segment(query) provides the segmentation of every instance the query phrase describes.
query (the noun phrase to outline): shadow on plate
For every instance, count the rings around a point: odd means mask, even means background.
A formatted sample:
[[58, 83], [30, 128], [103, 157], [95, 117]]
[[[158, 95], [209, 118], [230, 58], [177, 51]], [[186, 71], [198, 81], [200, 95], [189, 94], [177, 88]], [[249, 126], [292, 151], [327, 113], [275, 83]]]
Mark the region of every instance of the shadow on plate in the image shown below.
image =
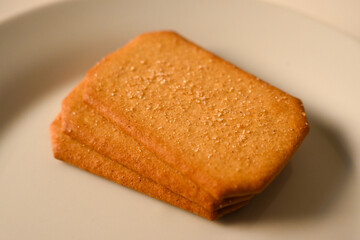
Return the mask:
[[326, 214], [342, 195], [342, 190], [349, 179], [351, 175], [351, 160], [343, 141], [341, 137], [337, 132], [316, 119], [309, 118], [309, 121], [311, 126], [309, 134], [299, 149], [290, 162], [274, 181], [265, 191], [254, 198], [249, 205], [240, 210], [222, 218], [218, 222], [221, 224], [232, 224], [248, 222], [267, 221], [291, 221], [292, 219], [313, 218], [320, 217]]

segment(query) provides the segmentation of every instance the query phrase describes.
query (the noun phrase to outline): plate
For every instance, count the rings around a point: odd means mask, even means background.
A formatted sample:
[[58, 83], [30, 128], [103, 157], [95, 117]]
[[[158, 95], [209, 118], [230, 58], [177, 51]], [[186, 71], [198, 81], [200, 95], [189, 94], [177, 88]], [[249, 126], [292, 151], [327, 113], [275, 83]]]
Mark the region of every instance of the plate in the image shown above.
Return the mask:
[[[71, 1], [54, 4], [24, 14], [0, 24], [0, 108], [1, 112], [0, 127], [0, 239], [7, 239], [245, 239], [354, 239], [359, 236], [360, 166], [360, 114], [358, 105], [360, 101], [360, 43], [319, 23], [290, 11], [257, 1], [196, 1], [184, 0], [177, 4], [172, 1], [159, 0], [149, 1]], [[59, 111], [61, 101], [71, 89], [83, 78], [87, 70], [103, 56], [115, 50], [140, 33], [163, 29], [174, 30], [202, 46], [276, 86], [303, 100], [310, 120], [311, 132], [290, 163], [272, 184], [246, 207], [217, 221], [212, 222], [85, 172], [53, 158], [49, 139], [48, 126]]]

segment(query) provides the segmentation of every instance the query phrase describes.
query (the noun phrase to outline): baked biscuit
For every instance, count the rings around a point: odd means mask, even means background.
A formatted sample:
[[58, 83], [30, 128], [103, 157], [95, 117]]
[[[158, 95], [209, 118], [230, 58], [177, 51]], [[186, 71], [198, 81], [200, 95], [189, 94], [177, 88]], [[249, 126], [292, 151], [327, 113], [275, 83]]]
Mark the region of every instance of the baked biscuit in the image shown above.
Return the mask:
[[84, 144], [105, 156], [119, 163], [136, 172], [140, 175], [148, 178], [160, 184], [174, 192], [200, 205], [209, 211], [212, 211], [250, 199], [253, 195], [248, 195], [229, 199], [217, 200], [208, 193], [165, 163], [161, 161], [152, 153], [129, 136], [123, 133], [119, 128], [97, 113], [82, 101], [83, 81], [63, 100], [61, 116], [62, 120], [62, 131], [74, 139]]
[[248, 203], [248, 200], [216, 211], [209, 211], [179, 195], [174, 193], [161, 185], [154, 182], [124, 167], [111, 159], [107, 158], [77, 142], [61, 132], [61, 121], [59, 115], [51, 125], [50, 128], [51, 139], [53, 151], [55, 158], [59, 159], [90, 172], [103, 177], [127, 187], [146, 194], [150, 196], [199, 215], [211, 220], [215, 219], [240, 208]]
[[216, 199], [220, 199], [258, 193], [262, 191], [283, 168], [299, 146], [309, 130], [308, 124], [301, 101], [210, 53], [173, 32], [154, 32], [140, 35], [125, 46], [104, 58], [88, 72], [83, 96], [85, 102], [155, 154], [160, 159], [189, 178]]

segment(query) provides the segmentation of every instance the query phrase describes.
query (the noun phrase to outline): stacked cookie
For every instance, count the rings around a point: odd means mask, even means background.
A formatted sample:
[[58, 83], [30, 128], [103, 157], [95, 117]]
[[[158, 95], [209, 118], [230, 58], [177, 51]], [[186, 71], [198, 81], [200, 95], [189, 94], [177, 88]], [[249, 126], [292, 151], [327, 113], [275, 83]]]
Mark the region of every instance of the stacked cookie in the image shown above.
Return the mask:
[[51, 126], [51, 138], [55, 157], [93, 173], [104, 177], [125, 186], [212, 220], [246, 205], [254, 195], [261, 192], [276, 176], [283, 168], [299, 146], [309, 130], [308, 124], [301, 101], [262, 81], [190, 42], [173, 32], [156, 32], [140, 35], [122, 48], [104, 58], [90, 70], [83, 81], [64, 99], [61, 112]]

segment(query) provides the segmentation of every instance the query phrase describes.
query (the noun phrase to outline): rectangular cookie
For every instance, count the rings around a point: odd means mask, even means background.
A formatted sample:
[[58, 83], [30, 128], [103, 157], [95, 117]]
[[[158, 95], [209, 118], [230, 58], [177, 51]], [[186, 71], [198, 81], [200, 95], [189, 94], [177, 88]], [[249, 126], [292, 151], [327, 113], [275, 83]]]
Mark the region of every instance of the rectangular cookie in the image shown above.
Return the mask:
[[173, 205], [189, 211], [206, 218], [210, 220], [213, 220], [238, 209], [247, 204], [248, 200], [219, 210], [209, 211], [179, 195], [174, 193], [168, 189], [126, 168], [114, 161], [101, 155], [100, 154], [70, 138], [70, 137], [62, 133], [61, 128], [61, 120], [59, 115], [50, 126], [50, 132], [53, 151], [55, 158], [59, 159], [90, 172], [108, 179], [124, 186], [143, 193]]
[[97, 113], [82, 101], [83, 81], [63, 100], [61, 116], [62, 120], [62, 131], [76, 140], [84, 144], [105, 156], [125, 166], [141, 175], [154, 181], [160, 184], [174, 192], [200, 205], [207, 210], [212, 211], [250, 199], [253, 195], [247, 195], [239, 197], [221, 200], [216, 199], [191, 181], [162, 161], [161, 161], [152, 153], [129, 136], [123, 133], [119, 128]]
[[151, 151], [161, 160], [186, 176], [216, 199], [247, 195], [261, 192], [283, 168], [304, 139], [309, 130], [307, 119], [301, 101], [227, 62], [173, 32], [155, 32], [140, 35], [125, 46], [104, 58], [88, 72], [84, 89], [83, 98], [89, 105]]

